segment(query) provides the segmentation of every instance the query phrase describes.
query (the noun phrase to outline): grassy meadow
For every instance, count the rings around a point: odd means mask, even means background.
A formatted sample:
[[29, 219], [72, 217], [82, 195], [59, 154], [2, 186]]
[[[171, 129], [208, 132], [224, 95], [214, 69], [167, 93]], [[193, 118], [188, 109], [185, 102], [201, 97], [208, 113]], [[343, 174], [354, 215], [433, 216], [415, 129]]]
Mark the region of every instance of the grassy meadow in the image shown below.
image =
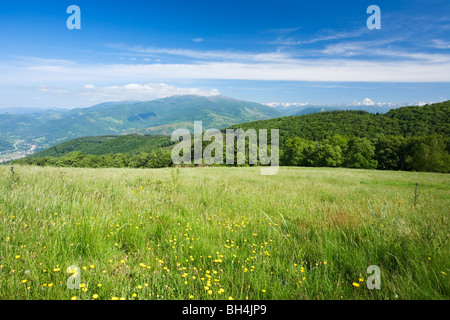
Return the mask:
[[[0, 166], [0, 299], [77, 299], [81, 300], [160, 299], [240, 299], [450, 299], [450, 251], [449, 238], [450, 174], [319, 168], [298, 168], [282, 167], [276, 176], [261, 176], [258, 168], [85, 169], [15, 166], [13, 172], [9, 166]], [[375, 264], [381, 268], [381, 289], [368, 290], [366, 268]], [[80, 289], [68, 289], [68, 278], [80, 278]], [[73, 274], [69, 266], [77, 266], [80, 270]], [[419, 191], [415, 197], [416, 182]]]

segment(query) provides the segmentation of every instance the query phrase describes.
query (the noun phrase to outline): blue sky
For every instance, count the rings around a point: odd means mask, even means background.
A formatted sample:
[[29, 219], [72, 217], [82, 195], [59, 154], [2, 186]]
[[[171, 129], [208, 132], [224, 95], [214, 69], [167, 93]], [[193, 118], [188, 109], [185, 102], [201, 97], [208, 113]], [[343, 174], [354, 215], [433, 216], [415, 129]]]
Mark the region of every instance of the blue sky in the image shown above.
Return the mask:
[[[3, 1], [0, 10], [0, 108], [22, 107], [61, 108], [86, 107], [100, 102], [126, 100], [150, 100], [177, 94], [223, 95], [260, 102], [282, 102], [320, 104], [374, 103], [396, 103], [403, 104], [450, 100], [450, 2], [446, 0], [371, 1], [359, 0], [331, 1], [255, 1], [251, 0], [167, 1], [74, 1]], [[81, 8], [81, 30], [70, 30], [66, 27], [67, 7], [74, 4]], [[366, 8], [373, 3], [381, 8], [381, 30], [368, 30]]]

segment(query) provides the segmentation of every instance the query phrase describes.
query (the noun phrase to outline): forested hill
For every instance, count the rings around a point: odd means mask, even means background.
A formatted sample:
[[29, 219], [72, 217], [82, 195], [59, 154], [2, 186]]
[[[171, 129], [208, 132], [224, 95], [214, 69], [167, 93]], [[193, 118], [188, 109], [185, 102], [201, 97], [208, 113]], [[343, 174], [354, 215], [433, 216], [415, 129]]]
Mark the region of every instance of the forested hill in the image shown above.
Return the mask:
[[[421, 107], [413, 106], [392, 110], [385, 114], [371, 114], [364, 111], [334, 111], [251, 122], [232, 126], [236, 129], [279, 129], [280, 137], [280, 164], [287, 166], [339, 167], [396, 170], [443, 172], [450, 172], [450, 101]], [[171, 166], [170, 136], [149, 137], [139, 136], [126, 136], [124, 137], [93, 137], [73, 140], [56, 146], [34, 156], [13, 162], [19, 164], [91, 167], [124, 167], [147, 168]]]
[[86, 155], [97, 155], [116, 154], [120, 153], [128, 155], [135, 155], [141, 153], [150, 153], [162, 148], [168, 147], [173, 144], [170, 139], [170, 136], [154, 135], [124, 135], [122, 136], [101, 136], [77, 138], [57, 145], [36, 153], [30, 156], [31, 158], [52, 157], [61, 157], [75, 151], [81, 152]]
[[290, 138], [297, 137], [317, 141], [337, 134], [348, 137], [359, 137], [374, 140], [379, 138], [383, 135], [393, 135], [406, 137], [419, 136], [425, 136], [436, 133], [445, 137], [450, 137], [450, 100], [445, 102], [422, 106], [412, 106], [393, 109], [385, 114], [373, 114], [363, 111], [333, 111], [264, 120], [255, 121], [231, 126], [231, 128], [254, 129], [280, 129], [280, 141]]

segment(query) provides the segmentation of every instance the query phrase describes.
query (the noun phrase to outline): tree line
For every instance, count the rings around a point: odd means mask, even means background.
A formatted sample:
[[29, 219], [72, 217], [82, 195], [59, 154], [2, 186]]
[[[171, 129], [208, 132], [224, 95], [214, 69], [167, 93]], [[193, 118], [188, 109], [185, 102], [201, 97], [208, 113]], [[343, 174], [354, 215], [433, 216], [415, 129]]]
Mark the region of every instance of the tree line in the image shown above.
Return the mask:
[[[442, 172], [446, 173], [450, 172], [450, 101], [420, 107], [416, 106], [393, 109], [385, 114], [372, 114], [362, 111], [335, 111], [263, 120], [231, 126], [232, 129], [254, 130], [265, 129], [279, 129], [280, 139], [280, 166], [338, 167], [392, 170]], [[121, 168], [125, 167], [138, 168], [159, 168], [173, 165], [171, 158], [171, 143], [168, 138], [162, 146], [160, 137], [151, 144], [157, 151], [144, 152], [139, 148], [130, 151], [129, 142], [125, 140], [119, 145], [120, 138], [108, 146], [109, 150], [127, 150], [129, 153], [122, 153], [99, 155], [87, 154], [77, 151], [72, 152], [61, 157], [30, 157], [16, 161], [13, 163], [46, 166], [64, 166], [102, 168], [108, 167]], [[248, 165], [248, 149], [246, 157]], [[205, 143], [203, 149], [209, 144]]]
[[[289, 138], [280, 147], [280, 166], [330, 167], [337, 167], [392, 170], [441, 172], [450, 173], [450, 140], [437, 134], [421, 137], [407, 137], [388, 135], [383, 136], [374, 142], [364, 137], [347, 137], [337, 134], [330, 137], [317, 141], [297, 137]], [[171, 149], [160, 149], [151, 153], [142, 153], [132, 156], [122, 153], [102, 155], [87, 155], [79, 151], [75, 151], [61, 157], [47, 157], [35, 158], [31, 157], [14, 161], [13, 163], [29, 165], [66, 167], [101, 168], [160, 168], [172, 166]], [[246, 165], [248, 165], [248, 149], [246, 155]]]
[[355, 137], [349, 138], [339, 135], [334, 135], [318, 142], [297, 137], [287, 139], [282, 149], [281, 160], [282, 165], [297, 166], [330, 167], [362, 168], [369, 169], [416, 171], [441, 172], [450, 173], [450, 141], [437, 133], [423, 137], [406, 137], [391, 135], [385, 135], [373, 142], [367, 138]]

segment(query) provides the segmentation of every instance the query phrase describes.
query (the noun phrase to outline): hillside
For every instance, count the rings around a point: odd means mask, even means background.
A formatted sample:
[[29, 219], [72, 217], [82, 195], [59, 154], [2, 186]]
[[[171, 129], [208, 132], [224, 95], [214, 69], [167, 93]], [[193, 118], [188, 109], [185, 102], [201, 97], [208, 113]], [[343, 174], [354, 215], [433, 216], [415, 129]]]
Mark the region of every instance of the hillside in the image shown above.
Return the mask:
[[236, 123], [272, 118], [281, 115], [276, 110], [260, 104], [233, 99], [221, 96], [206, 97], [198, 96], [174, 96], [168, 98], [143, 102], [105, 103], [87, 108], [76, 109], [61, 111], [49, 111], [25, 114], [0, 114], [0, 138], [7, 142], [22, 141], [35, 144], [38, 150], [72, 139], [87, 136], [112, 135], [128, 133], [143, 133], [150, 132], [154, 134], [167, 133], [164, 129], [158, 131], [158, 127], [164, 128], [167, 124], [172, 127], [184, 126], [183, 122], [191, 123], [196, 120], [202, 120], [204, 128], [223, 128]]
[[87, 155], [97, 155], [116, 154], [121, 153], [129, 155], [133, 155], [141, 153], [150, 153], [154, 151], [171, 145], [170, 136], [150, 135], [145, 136], [139, 135], [125, 135], [123, 136], [101, 136], [77, 138], [57, 145], [31, 155], [32, 158], [51, 157], [61, 157], [66, 155], [73, 151], [77, 151]]
[[289, 138], [298, 137], [310, 140], [321, 140], [337, 134], [349, 137], [353, 136], [371, 139], [376, 139], [384, 135], [398, 135], [406, 137], [417, 136], [424, 136], [436, 133], [446, 137], [450, 137], [450, 101], [422, 106], [412, 106], [393, 109], [385, 114], [373, 114], [363, 111], [337, 111], [321, 112], [297, 116], [293, 116], [250, 122], [231, 126], [231, 128], [241, 128], [245, 130], [250, 128], [257, 129], [280, 129], [280, 139], [283, 141]]
[[1, 152], [12, 149], [13, 148], [14, 148], [13, 144], [5, 140], [1, 139], [0, 140], [0, 152]]
[[[442, 172], [450, 172], [450, 101], [421, 107], [412, 106], [392, 110], [386, 114], [372, 114], [362, 111], [331, 111], [299, 116], [294, 116], [234, 125], [231, 128], [254, 129], [278, 129], [280, 134], [280, 165], [296, 166], [335, 167]], [[62, 166], [127, 167], [141, 168], [171, 166], [171, 156], [168, 150], [172, 144], [169, 136], [146, 136], [133, 135], [120, 137], [91, 137], [78, 139], [63, 143], [15, 163]], [[172, 125], [167, 125], [166, 130], [173, 129]], [[46, 156], [53, 158], [41, 159]]]

